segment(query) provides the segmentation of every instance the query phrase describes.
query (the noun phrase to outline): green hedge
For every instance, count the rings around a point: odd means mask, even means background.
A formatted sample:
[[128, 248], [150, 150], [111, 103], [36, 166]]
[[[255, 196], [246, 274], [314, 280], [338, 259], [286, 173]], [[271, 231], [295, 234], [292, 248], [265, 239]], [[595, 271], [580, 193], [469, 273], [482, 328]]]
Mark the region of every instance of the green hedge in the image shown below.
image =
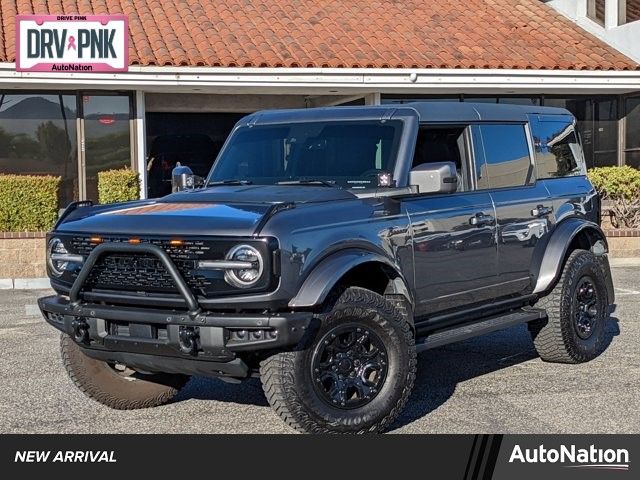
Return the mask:
[[135, 200], [139, 199], [140, 189], [140, 183], [138, 173], [130, 169], [115, 169], [113, 170], [103, 171], [98, 173], [98, 190], [99, 202], [103, 204], [121, 202]]
[[61, 179], [60, 177], [48, 176], [8, 175], [0, 174], [0, 231], [14, 232], [27, 231], [47, 231], [52, 228], [58, 217], [58, 195]]
[[588, 175], [592, 183], [599, 193], [602, 199], [606, 201], [611, 213], [612, 225], [617, 228], [640, 228], [640, 171], [630, 166], [622, 167], [600, 167], [589, 170]]

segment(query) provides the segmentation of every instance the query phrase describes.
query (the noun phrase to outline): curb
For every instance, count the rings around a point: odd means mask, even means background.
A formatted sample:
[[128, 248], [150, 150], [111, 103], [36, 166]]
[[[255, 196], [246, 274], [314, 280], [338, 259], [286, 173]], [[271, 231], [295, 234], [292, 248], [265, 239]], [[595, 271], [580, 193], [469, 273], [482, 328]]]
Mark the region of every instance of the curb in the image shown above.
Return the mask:
[[27, 278], [5, 279], [0, 279], [0, 290], [8, 290], [12, 289], [27, 290], [35, 290], [50, 289], [51, 287], [49, 278]]

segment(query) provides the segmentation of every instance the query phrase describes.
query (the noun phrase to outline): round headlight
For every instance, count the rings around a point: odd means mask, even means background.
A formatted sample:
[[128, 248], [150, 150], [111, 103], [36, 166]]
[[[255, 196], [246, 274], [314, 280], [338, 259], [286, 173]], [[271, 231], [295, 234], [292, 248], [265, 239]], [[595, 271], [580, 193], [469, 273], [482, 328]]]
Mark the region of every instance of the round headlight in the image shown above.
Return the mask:
[[231, 285], [241, 288], [248, 288], [256, 284], [262, 276], [264, 263], [262, 256], [256, 248], [248, 245], [238, 245], [231, 249], [226, 256], [226, 260], [237, 262], [244, 262], [251, 265], [246, 268], [230, 269], [226, 270], [225, 277], [225, 281]]
[[57, 238], [54, 238], [49, 241], [47, 252], [47, 259], [49, 268], [52, 274], [57, 277], [61, 276], [67, 268], [68, 261], [64, 260], [55, 260], [56, 254], [68, 254], [68, 252], [61, 240]]

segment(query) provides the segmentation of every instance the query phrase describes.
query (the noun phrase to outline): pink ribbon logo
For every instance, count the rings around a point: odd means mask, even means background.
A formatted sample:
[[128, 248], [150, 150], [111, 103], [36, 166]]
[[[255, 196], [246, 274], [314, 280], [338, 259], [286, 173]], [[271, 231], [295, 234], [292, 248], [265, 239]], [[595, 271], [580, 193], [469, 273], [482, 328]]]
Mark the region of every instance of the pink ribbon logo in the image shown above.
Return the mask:
[[68, 50], [72, 49], [77, 50], [77, 48], [75, 42], [75, 38], [74, 36], [70, 36], [69, 39], [67, 49]]

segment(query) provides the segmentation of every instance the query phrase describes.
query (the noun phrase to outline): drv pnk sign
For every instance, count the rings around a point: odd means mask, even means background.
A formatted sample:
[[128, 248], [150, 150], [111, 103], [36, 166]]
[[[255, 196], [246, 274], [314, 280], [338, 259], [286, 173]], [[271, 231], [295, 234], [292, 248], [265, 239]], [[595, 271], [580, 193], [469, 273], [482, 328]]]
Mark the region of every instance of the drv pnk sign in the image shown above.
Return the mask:
[[122, 72], [128, 70], [128, 18], [124, 15], [17, 15], [16, 20], [16, 71], [57, 72]]

